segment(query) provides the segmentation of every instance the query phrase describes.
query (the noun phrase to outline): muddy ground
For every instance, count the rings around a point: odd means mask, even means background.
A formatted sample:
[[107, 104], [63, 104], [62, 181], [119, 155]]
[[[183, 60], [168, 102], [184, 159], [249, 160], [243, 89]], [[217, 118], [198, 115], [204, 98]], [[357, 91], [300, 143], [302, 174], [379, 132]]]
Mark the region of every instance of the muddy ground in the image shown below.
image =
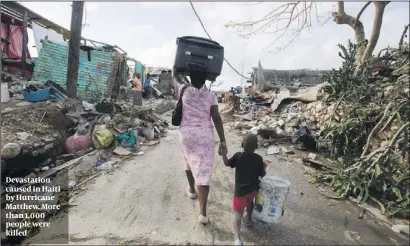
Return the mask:
[[[232, 225], [232, 200], [234, 181], [234, 171], [224, 166], [220, 157], [216, 155], [215, 162], [216, 166], [209, 198], [208, 213], [210, 224], [206, 226], [197, 223], [198, 203], [186, 197], [187, 181], [185, 177], [178, 137], [178, 130], [174, 128], [169, 130], [169, 136], [161, 140], [161, 144], [147, 151], [144, 156], [137, 156], [123, 163], [112, 174], [99, 176], [85, 191], [72, 201], [77, 205], [71, 208], [69, 213], [60, 215], [53, 223], [53, 228], [41, 232], [26, 242], [45, 241], [49, 243], [56, 242], [68, 231], [64, 226], [64, 218], [69, 220], [69, 229], [70, 243], [79, 245], [140, 244], [199, 244], [214, 245], [231, 244], [233, 240]], [[287, 179], [293, 184], [286, 205], [285, 215], [281, 224], [271, 227], [258, 223], [254, 229], [244, 229], [244, 244], [297, 245], [315, 244], [320, 245], [408, 245], [407, 241], [379, 223], [369, 215], [365, 214], [363, 219], [358, 218], [361, 211], [354, 205], [349, 202], [330, 200], [319, 194], [316, 188], [308, 182], [309, 178], [305, 168], [299, 161], [299, 157], [295, 156], [284, 160], [274, 156], [268, 156], [272, 162], [268, 167], [267, 173]], [[232, 132], [227, 133], [229, 153], [233, 154], [240, 149], [240, 137]], [[266, 149], [261, 149], [258, 153], [266, 157]]]

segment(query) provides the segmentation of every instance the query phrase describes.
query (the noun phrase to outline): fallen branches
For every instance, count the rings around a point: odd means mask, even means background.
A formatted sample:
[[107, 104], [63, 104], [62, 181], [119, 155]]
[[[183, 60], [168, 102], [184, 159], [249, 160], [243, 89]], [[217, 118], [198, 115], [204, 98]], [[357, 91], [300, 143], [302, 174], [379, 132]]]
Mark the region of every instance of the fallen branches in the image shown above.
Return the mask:
[[[372, 203], [378, 207], [382, 213], [391, 216], [410, 217], [410, 192], [408, 188], [410, 184], [410, 168], [406, 160], [408, 156], [408, 133], [410, 116], [406, 105], [410, 104], [408, 96], [407, 98], [409, 78], [406, 74], [406, 65], [409, 61], [408, 52], [408, 45], [399, 49], [390, 48], [385, 50], [385, 54], [377, 57], [377, 64], [384, 64], [384, 67], [378, 67], [376, 73], [384, 73], [389, 80], [394, 78], [394, 82], [371, 81], [367, 79], [375, 73], [374, 64], [369, 61], [366, 65], [367, 69], [360, 81], [354, 75], [355, 61], [349, 58], [354, 57], [356, 47], [349, 43], [349, 49], [342, 49], [344, 62], [341, 68], [332, 72], [328, 78], [331, 87], [329, 100], [335, 102], [335, 107], [331, 121], [321, 137], [322, 150], [337, 160], [339, 164], [337, 168], [315, 174], [311, 182], [326, 185], [338, 195], [329, 198], [337, 199], [350, 197], [354, 201], [359, 203], [366, 202]], [[402, 92], [407, 90], [407, 94]]]

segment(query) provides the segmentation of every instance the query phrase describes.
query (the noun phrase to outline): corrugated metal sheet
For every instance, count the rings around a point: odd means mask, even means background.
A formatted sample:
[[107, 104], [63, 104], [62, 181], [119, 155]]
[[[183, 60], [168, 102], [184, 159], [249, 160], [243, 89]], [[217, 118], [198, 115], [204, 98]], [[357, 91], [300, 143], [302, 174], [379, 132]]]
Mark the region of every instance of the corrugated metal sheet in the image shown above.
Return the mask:
[[[77, 96], [82, 99], [89, 101], [96, 101], [109, 94], [110, 85], [114, 80], [114, 73], [115, 61], [113, 53], [109, 52], [93, 50], [91, 51], [91, 59], [89, 62], [87, 52], [80, 50], [78, 82]], [[51, 80], [66, 89], [66, 83], [68, 56], [68, 46], [44, 40], [43, 45], [38, 58], [36, 61], [33, 78], [38, 81], [46, 82], [47, 80]]]

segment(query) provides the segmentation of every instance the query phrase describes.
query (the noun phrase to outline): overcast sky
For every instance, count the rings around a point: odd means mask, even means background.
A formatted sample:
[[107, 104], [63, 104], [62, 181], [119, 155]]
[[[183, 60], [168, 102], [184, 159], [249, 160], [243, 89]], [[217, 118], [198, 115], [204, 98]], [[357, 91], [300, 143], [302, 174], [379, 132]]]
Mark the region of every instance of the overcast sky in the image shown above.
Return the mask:
[[[338, 43], [346, 44], [348, 39], [354, 39], [354, 32], [348, 25], [337, 25], [330, 20], [323, 26], [317, 25], [315, 20], [310, 31], [305, 31], [287, 48], [277, 53], [272, 53], [275, 48], [266, 48], [277, 37], [273, 34], [257, 34], [248, 39], [242, 38], [236, 29], [229, 29], [224, 26], [231, 21], [237, 22], [253, 20], [266, 14], [271, 8], [284, 3], [267, 3], [199, 2], [193, 4], [212, 38], [225, 47], [225, 56], [235, 68], [241, 72], [243, 62], [244, 74], [251, 71], [251, 67], [257, 66], [259, 59], [264, 68], [287, 69], [329, 69], [339, 67], [340, 63]], [[172, 67], [176, 48], [176, 38], [182, 36], [206, 36], [188, 2], [86, 2], [85, 7], [86, 12], [83, 18], [85, 25], [82, 35], [87, 38], [119, 46], [123, 49], [132, 57], [149, 66], [161, 66]], [[409, 23], [409, 2], [392, 2], [387, 6], [380, 38], [376, 48], [378, 50], [387, 46], [397, 46], [404, 26]], [[22, 4], [41, 15], [69, 29], [71, 17], [71, 2], [24, 2]], [[239, 85], [242, 79], [224, 62], [222, 74], [217, 80], [224, 80], [224, 87]], [[371, 4], [363, 14], [361, 18], [365, 28], [366, 37], [370, 36], [375, 9]], [[331, 16], [331, 12], [336, 10], [336, 3], [317, 3], [319, 15], [324, 19]], [[364, 4], [345, 2], [345, 13], [355, 16]], [[292, 37], [290, 35], [285, 37], [284, 44]]]

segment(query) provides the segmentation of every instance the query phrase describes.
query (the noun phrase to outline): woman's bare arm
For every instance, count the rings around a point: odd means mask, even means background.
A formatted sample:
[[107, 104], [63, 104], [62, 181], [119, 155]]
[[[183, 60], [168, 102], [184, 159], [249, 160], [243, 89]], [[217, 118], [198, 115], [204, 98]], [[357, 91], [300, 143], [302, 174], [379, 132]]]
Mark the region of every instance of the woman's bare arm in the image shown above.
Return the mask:
[[223, 124], [221, 116], [219, 112], [218, 105], [212, 105], [210, 111], [211, 109], [211, 116], [215, 126], [217, 132], [219, 136], [220, 142], [226, 142], [226, 140], [225, 138]]

